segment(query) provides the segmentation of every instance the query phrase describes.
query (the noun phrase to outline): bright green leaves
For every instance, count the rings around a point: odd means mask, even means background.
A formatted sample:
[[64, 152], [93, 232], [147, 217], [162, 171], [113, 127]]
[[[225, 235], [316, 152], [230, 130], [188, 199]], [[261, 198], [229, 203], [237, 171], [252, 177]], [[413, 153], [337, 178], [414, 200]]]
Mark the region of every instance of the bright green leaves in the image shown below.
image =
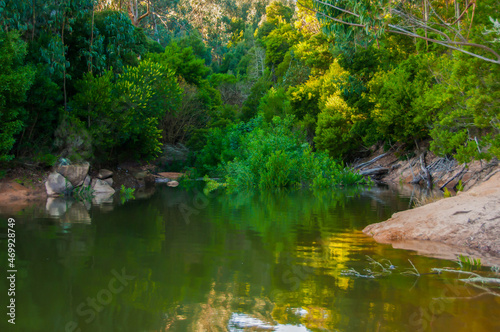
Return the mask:
[[35, 72], [33, 67], [28, 65], [24, 65], [24, 58], [26, 54], [26, 44], [20, 40], [18, 33], [14, 31], [7, 33], [0, 30], [0, 68], [2, 69], [0, 73], [0, 161], [7, 161], [12, 159], [14, 156], [9, 154], [15, 142], [15, 135], [21, 131], [23, 126], [23, 119], [24, 111], [23, 104], [26, 100], [26, 94], [33, 82]]
[[205, 66], [205, 60], [196, 56], [191, 47], [182, 48], [175, 43], [172, 43], [166, 47], [164, 53], [157, 53], [153, 54], [151, 53], [147, 55], [147, 59], [157, 62], [172, 69], [175, 73], [177, 75], [183, 78], [187, 83], [197, 85], [195, 86], [200, 86], [211, 70]]
[[262, 117], [258, 116], [249, 122], [230, 126], [224, 130], [212, 129], [209, 133], [209, 144], [202, 150], [198, 157], [199, 162], [211, 161], [212, 165], [218, 165], [217, 169], [212, 166], [213, 174], [224, 177], [226, 183], [225, 186], [229, 192], [244, 189], [268, 189], [291, 188], [306, 186], [317, 187], [328, 187], [353, 184], [362, 182], [362, 177], [351, 172], [332, 160], [324, 153], [313, 153], [309, 145], [301, 134], [293, 127], [294, 120], [292, 116], [280, 117], [275, 117], [269, 122], [263, 121]]
[[123, 155], [131, 154], [136, 158], [152, 158], [161, 153], [160, 145], [161, 131], [159, 127], [159, 121], [168, 113], [175, 113], [178, 107], [182, 92], [177, 82], [173, 71], [161, 64], [148, 60], [144, 60], [136, 67], [128, 67], [124, 73], [118, 77], [114, 85], [112, 72], [106, 72], [102, 77], [95, 77], [88, 73], [78, 85], [79, 92], [75, 97], [77, 113], [81, 120], [85, 123], [92, 134], [96, 156], [105, 156], [109, 159], [111, 151]]
[[437, 154], [456, 154], [456, 158], [461, 162], [467, 162], [473, 159], [484, 158], [488, 159], [494, 156], [500, 157], [499, 151], [500, 143], [498, 136], [500, 132], [500, 66], [469, 58], [459, 53], [455, 53], [453, 58], [444, 56], [438, 60], [434, 69], [438, 82], [434, 89], [426, 95], [429, 104], [439, 105], [439, 112], [435, 123], [430, 133], [432, 138], [431, 147]]
[[131, 67], [117, 79], [116, 88], [119, 97], [117, 117], [120, 124], [120, 136], [122, 141], [131, 143], [140, 155], [148, 157], [155, 157], [161, 152], [160, 145], [161, 132], [158, 128], [158, 122], [167, 112], [171, 113], [175, 112], [181, 96], [181, 90], [176, 81], [173, 71], [161, 64], [146, 60], [135, 67]]

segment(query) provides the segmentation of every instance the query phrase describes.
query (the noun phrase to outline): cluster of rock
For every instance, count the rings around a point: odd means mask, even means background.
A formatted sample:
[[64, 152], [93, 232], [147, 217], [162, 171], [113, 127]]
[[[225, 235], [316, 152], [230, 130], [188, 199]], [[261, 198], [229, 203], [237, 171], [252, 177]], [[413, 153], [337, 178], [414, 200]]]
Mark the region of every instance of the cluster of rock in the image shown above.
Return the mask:
[[94, 179], [88, 174], [90, 167], [89, 163], [84, 163], [82, 164], [56, 166], [55, 171], [49, 175], [45, 185], [48, 196], [55, 196], [68, 195], [75, 191], [82, 192], [82, 190], [87, 190], [93, 195], [100, 194], [113, 195], [116, 191], [112, 188], [113, 180], [113, 172], [102, 168]]

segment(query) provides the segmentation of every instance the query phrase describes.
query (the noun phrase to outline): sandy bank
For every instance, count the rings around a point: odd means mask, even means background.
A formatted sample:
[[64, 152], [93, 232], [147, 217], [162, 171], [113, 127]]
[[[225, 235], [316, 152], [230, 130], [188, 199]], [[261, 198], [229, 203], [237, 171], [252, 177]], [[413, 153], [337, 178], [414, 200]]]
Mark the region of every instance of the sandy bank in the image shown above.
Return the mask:
[[[389, 220], [367, 226], [362, 232], [373, 237], [376, 241], [384, 243], [391, 243], [396, 247], [408, 247], [403, 244], [416, 240], [436, 242], [478, 250], [482, 252], [500, 256], [500, 172], [497, 172], [490, 177], [466, 192], [461, 192], [456, 196], [442, 199], [424, 206], [394, 214]], [[416, 246], [414, 241], [412, 246]]]

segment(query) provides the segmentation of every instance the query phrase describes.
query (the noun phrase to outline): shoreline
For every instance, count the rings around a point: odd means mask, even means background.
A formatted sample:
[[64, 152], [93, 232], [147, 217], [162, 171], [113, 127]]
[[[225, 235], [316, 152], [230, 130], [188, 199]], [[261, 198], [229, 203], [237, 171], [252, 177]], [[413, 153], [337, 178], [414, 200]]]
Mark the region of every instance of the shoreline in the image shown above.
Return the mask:
[[[487, 163], [480, 161], [473, 161], [465, 172], [463, 166], [449, 160], [447, 168], [441, 167], [431, 171], [436, 187], [444, 186], [452, 192], [461, 179], [465, 190], [454, 196], [396, 213], [388, 220], [365, 227], [362, 232], [374, 238], [377, 242], [391, 244], [396, 248], [421, 252], [425, 255], [448, 259], [459, 253], [477, 256], [482, 254], [500, 257], [500, 167], [497, 160]], [[18, 169], [8, 178], [0, 180], [0, 212], [10, 214], [18, 212], [47, 199], [44, 183], [51, 171], [24, 169]], [[373, 176], [375, 181], [388, 184], [407, 183], [415, 182], [419, 168], [419, 156], [402, 160], [396, 157], [396, 152], [384, 153], [379, 150], [363, 161], [366, 166], [356, 167], [360, 172], [373, 169], [389, 169], [385, 174]], [[116, 167], [117, 181], [112, 187], [117, 187], [124, 182], [129, 187], [135, 187], [139, 184], [132, 174], [139, 172], [149, 171], [143, 166], [133, 164], [125, 168], [121, 165]], [[437, 165], [444, 159], [427, 152], [423, 163], [427, 165]], [[368, 162], [376, 158], [376, 162]], [[422, 176], [421, 183], [425, 182]]]
[[433, 243], [456, 247], [457, 250], [473, 250], [490, 256], [500, 257], [500, 172], [495, 172], [492, 176], [465, 192], [460, 192], [455, 196], [446, 198], [415, 208], [395, 213], [389, 220], [369, 225], [363, 229], [363, 233], [374, 238], [379, 243], [391, 244], [396, 248], [416, 250], [422, 249], [439, 254], [440, 248], [430, 249]]

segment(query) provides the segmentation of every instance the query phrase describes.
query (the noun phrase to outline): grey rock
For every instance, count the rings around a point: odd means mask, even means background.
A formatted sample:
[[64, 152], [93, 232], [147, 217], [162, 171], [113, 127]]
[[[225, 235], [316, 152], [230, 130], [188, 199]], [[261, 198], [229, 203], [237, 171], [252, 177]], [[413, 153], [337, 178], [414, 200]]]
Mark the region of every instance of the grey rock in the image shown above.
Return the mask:
[[98, 173], [97, 178], [102, 179], [102, 180], [105, 179], [109, 178], [113, 176], [113, 172], [109, 170], [105, 169], [100, 169]]
[[93, 179], [92, 182], [91, 186], [94, 192], [94, 194], [108, 194], [112, 195], [116, 192], [115, 191], [108, 183], [100, 179]]
[[111, 187], [113, 184], [113, 178], [109, 178], [102, 180], [104, 181], [110, 185]]
[[45, 185], [48, 196], [57, 196], [68, 193], [73, 189], [72, 183], [63, 176], [56, 172], [52, 172], [45, 183]]
[[88, 173], [90, 167], [89, 163], [82, 163], [84, 164], [64, 165], [58, 166], [55, 171], [57, 172], [69, 180], [74, 187], [82, 185]]
[[87, 175], [84, 180], [82, 186], [86, 187], [90, 186], [92, 178], [91, 180], [91, 177], [88, 175]]
[[167, 183], [167, 186], [172, 187], [177, 187], [179, 184], [179, 182], [175, 181], [171, 181]]

